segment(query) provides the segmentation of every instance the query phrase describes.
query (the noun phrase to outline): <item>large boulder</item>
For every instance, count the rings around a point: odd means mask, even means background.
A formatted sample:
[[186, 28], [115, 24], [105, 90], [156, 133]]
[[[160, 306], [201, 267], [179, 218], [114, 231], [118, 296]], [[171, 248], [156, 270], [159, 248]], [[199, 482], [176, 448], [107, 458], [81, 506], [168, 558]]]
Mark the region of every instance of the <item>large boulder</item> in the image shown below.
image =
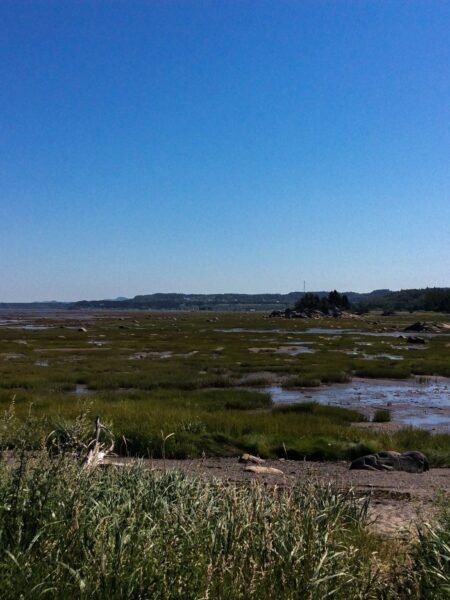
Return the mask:
[[406, 341], [409, 343], [414, 344], [425, 344], [426, 342], [426, 341], [423, 337], [415, 336], [409, 336]]
[[413, 473], [422, 473], [429, 470], [429, 463], [425, 455], [417, 451], [410, 451], [402, 453], [391, 451], [386, 451], [378, 453], [364, 456], [356, 459], [351, 463], [350, 468], [352, 470], [394, 471], [403, 471]]
[[424, 322], [416, 322], [411, 325], [406, 327], [404, 330], [406, 332], [424, 332], [437, 333], [441, 332], [442, 328], [438, 325], [433, 324]]
[[416, 451], [408, 451], [401, 454], [400, 461], [402, 468], [401, 470], [414, 473], [421, 473], [429, 470], [430, 469], [428, 460], [424, 454], [420, 452]]
[[377, 454], [373, 454], [369, 455], [366, 455], [353, 460], [350, 466], [350, 470], [369, 470], [376, 471], [393, 470], [392, 467], [385, 465], [379, 461]]

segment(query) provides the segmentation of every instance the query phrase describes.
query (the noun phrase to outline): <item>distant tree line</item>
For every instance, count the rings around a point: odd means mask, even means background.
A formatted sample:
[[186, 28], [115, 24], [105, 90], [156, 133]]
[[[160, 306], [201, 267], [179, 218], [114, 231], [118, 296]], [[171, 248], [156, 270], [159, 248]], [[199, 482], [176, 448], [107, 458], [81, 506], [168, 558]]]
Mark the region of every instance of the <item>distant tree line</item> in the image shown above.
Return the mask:
[[366, 293], [348, 292], [341, 294], [335, 290], [331, 292], [320, 291], [307, 293], [299, 292], [292, 292], [288, 294], [200, 294], [160, 293], [136, 296], [126, 300], [107, 300], [83, 301], [72, 303], [0, 304], [0, 308], [22, 308], [31, 307], [54, 308], [65, 308], [77, 310], [90, 308], [124, 310], [189, 310], [193, 307], [198, 310], [252, 310], [283, 309], [294, 306], [299, 313], [306, 310], [320, 310], [325, 313], [331, 310], [351, 310], [362, 313], [374, 309], [380, 309], [388, 314], [397, 311], [427, 311], [450, 312], [450, 288], [427, 288], [425, 289], [410, 289], [394, 292], [387, 289], [381, 289]]
[[428, 289], [425, 294], [425, 310], [429, 310], [443, 312], [450, 312], [450, 290], [436, 288], [432, 289]]
[[333, 290], [326, 296], [320, 296], [314, 293], [307, 293], [295, 304], [294, 309], [300, 312], [307, 310], [319, 310], [325, 313], [335, 310], [349, 310], [351, 306], [346, 294], [341, 294], [335, 290]]
[[356, 305], [355, 309], [361, 312], [373, 309], [381, 309], [388, 313], [395, 311], [425, 311], [450, 312], [450, 288], [428, 288], [424, 289], [413, 289], [403, 290], [396, 292], [390, 292], [382, 296], [366, 300]]

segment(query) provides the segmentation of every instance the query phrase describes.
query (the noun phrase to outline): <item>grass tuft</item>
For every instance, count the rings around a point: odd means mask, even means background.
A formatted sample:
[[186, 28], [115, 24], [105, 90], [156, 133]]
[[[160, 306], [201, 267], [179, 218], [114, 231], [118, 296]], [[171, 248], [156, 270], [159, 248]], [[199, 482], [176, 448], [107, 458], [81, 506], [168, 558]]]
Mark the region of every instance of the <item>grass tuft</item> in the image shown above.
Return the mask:
[[390, 422], [391, 420], [391, 411], [388, 409], [377, 409], [374, 414], [373, 417], [372, 421], [376, 423], [381, 423]]

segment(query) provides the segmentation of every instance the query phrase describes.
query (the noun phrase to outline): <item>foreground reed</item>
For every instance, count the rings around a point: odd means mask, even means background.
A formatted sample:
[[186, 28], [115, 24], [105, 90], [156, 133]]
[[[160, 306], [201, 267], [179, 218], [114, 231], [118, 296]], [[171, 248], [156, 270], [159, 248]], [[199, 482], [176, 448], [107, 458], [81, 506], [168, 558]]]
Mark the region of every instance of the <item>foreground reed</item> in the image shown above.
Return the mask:
[[[41, 450], [30, 451], [30, 437], [35, 437], [33, 415], [24, 423], [17, 423], [11, 410], [0, 422], [0, 599], [4, 600], [48, 598], [63, 599], [242, 600], [299, 600], [444, 599], [450, 596], [450, 513], [444, 500], [438, 527], [419, 523], [417, 540], [401, 546], [370, 532], [368, 517], [369, 497], [359, 498], [351, 489], [341, 489], [333, 483], [324, 484], [308, 478], [289, 488], [269, 487], [258, 481], [242, 485], [188, 476], [175, 470], [157, 474], [141, 461], [122, 467], [81, 468], [87, 447], [83, 441], [86, 423], [82, 415], [67, 432], [55, 431], [41, 442]], [[15, 429], [14, 451], [1, 438], [9, 439], [11, 429]]]
[[[169, 599], [330, 599], [420, 598], [419, 580], [405, 567], [413, 561], [391, 557], [383, 561], [385, 542], [366, 531], [368, 499], [359, 499], [351, 492], [311, 481], [300, 483], [291, 490], [267, 489], [261, 483], [239, 486], [187, 477], [175, 470], [159, 475], [138, 464], [133, 467], [100, 469], [91, 472], [80, 469], [76, 460], [63, 455], [50, 460], [44, 452], [33, 455], [24, 452], [1, 461], [0, 473], [0, 597], [5, 600], [20, 598]], [[424, 569], [421, 574], [426, 584], [426, 573]]]
[[420, 586], [422, 597], [431, 600], [441, 600], [441, 598], [450, 598], [450, 509], [447, 498], [443, 496], [439, 500], [440, 509], [437, 523], [420, 523], [418, 527], [418, 534], [419, 542], [414, 549], [413, 555], [415, 563], [415, 569], [420, 579]]

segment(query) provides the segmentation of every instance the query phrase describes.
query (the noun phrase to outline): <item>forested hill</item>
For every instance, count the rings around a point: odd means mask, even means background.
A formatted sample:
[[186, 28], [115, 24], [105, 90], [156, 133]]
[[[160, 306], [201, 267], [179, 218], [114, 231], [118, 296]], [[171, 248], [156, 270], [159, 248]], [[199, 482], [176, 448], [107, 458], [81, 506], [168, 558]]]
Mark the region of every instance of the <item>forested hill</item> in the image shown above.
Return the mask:
[[[296, 291], [286, 294], [241, 294], [237, 293], [221, 294], [201, 294], [159, 293], [147, 295], [139, 295], [129, 299], [122, 298], [99, 300], [85, 300], [71, 303], [53, 302], [9, 303], [0, 303], [0, 309], [11, 309], [15, 310], [30, 309], [60, 310], [66, 309], [165, 310], [232, 310], [236, 311], [243, 310], [271, 311], [275, 309], [282, 310], [297, 304], [305, 293]], [[450, 288], [427, 288], [396, 291], [385, 289], [375, 290], [369, 293], [344, 292], [350, 302], [352, 309], [361, 311], [379, 309], [386, 311], [412, 310], [432, 310], [442, 312], [450, 312]], [[321, 298], [329, 295], [328, 291], [313, 292]]]
[[369, 310], [374, 309], [382, 309], [386, 311], [398, 311], [403, 310], [414, 311], [418, 310], [444, 312], [450, 312], [450, 288], [427, 288], [425, 289], [411, 289], [392, 292], [388, 292], [379, 296], [368, 298], [360, 302], [361, 306]]
[[288, 294], [241, 294], [237, 293], [219, 294], [193, 294], [171, 293], [159, 293], [147, 295], [138, 295], [131, 299], [123, 300], [82, 301], [73, 304], [73, 308], [102, 308], [125, 309], [181, 310], [270, 310], [274, 308], [285, 308], [294, 304], [302, 296], [302, 292], [293, 292]]
[[[291, 292], [287, 294], [241, 294], [237, 293], [219, 294], [200, 294], [160, 293], [148, 295], [140, 295], [131, 299], [123, 300], [82, 301], [74, 303], [71, 307], [76, 309], [89, 308], [171, 310], [263, 310], [283, 309], [294, 306], [303, 296], [304, 292]], [[368, 301], [373, 298], [389, 293], [389, 290], [378, 290], [370, 293], [362, 294], [351, 292], [346, 294], [351, 304], [356, 304]], [[320, 297], [328, 296], [328, 291], [314, 292]]]
[[[237, 293], [221, 294], [200, 294], [162, 293], [136, 296], [132, 299], [120, 300], [86, 301], [77, 302], [71, 305], [72, 308], [93, 308], [167, 310], [264, 310], [282, 309], [294, 306], [304, 296], [304, 292], [293, 292], [286, 294], [241, 294]], [[369, 293], [344, 292], [353, 308], [363, 310], [379, 309], [387, 311], [404, 310], [431, 310], [443, 312], [450, 312], [450, 288], [428, 288], [396, 291], [385, 289], [375, 290]], [[328, 296], [328, 291], [314, 292], [319, 297]]]

